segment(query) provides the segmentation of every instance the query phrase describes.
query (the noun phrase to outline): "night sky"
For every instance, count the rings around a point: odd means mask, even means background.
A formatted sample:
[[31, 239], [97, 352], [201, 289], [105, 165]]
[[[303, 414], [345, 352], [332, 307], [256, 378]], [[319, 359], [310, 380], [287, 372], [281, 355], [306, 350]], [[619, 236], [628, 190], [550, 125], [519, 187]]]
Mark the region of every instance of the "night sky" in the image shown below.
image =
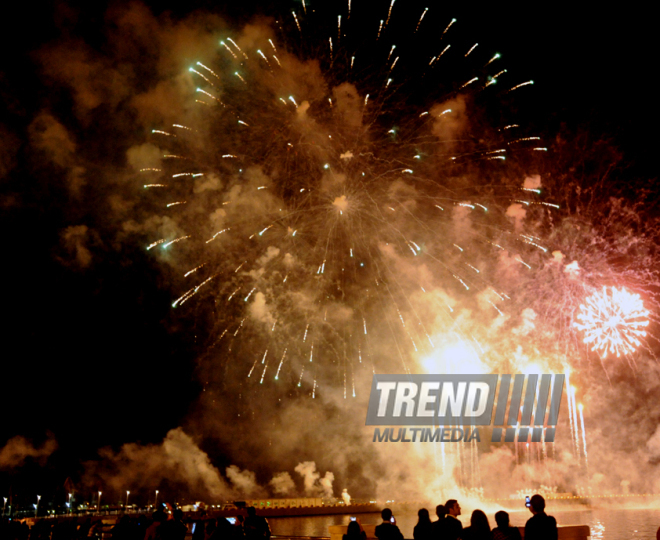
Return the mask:
[[[125, 174], [127, 148], [147, 139], [146, 122], [138, 122], [134, 132], [122, 132], [112, 120], [112, 98], [107, 98], [84, 117], [64, 78], [56, 79], [50, 66], [64, 53], [56, 45], [67, 42], [70, 51], [86, 49], [106, 54], [115, 31], [112, 13], [122, 10], [128, 3], [44, 2], [39, 5], [17, 2], [12, 7], [12, 17], [2, 17], [3, 60], [0, 69], [0, 214], [2, 222], [3, 344], [0, 447], [15, 436], [23, 436], [38, 448], [56, 439], [58, 448], [49, 458], [29, 457], [17, 466], [0, 464], [0, 492], [17, 483], [27, 486], [61, 485], [66, 477], [81, 478], [84, 461], [95, 459], [99, 448], [118, 448], [129, 441], [144, 444], [161, 442], [168, 431], [184, 424], [196, 408], [203, 387], [196, 360], [205, 353], [208, 328], [203, 318], [183, 317], [170, 306], [179, 291], [171, 288], [166, 271], [144, 250], [147, 236], [114, 235], [112, 194], [125, 188], [113, 180]], [[519, 94], [517, 104], [529, 131], [541, 135], [545, 146], [552, 147], [556, 138], [580, 137], [589, 144], [605, 139], [621, 153], [612, 180], [632, 197], [637, 189], [655, 190], [659, 110], [654, 80], [657, 49], [652, 15], [632, 6], [612, 10], [543, 3], [475, 9], [471, 3], [445, 3], [429, 8], [458, 19], [455, 33], [501, 54], [518, 81], [534, 79], [534, 87]], [[214, 2], [165, 1], [140, 4], [157, 17], [177, 21], [195, 12], [210, 13], [229, 28], [241, 26], [257, 13], [269, 16], [301, 8], [298, 2], [232, 2], [227, 6]], [[45, 110], [67, 128], [72, 147], [49, 161], [36, 141]], [[216, 448], [208, 451], [214, 464], [226, 465], [236, 460]], [[411, 13], [420, 13], [424, 6], [399, 0]], [[75, 231], [86, 233], [84, 247], [75, 241]], [[151, 52], [136, 50], [133, 60], [140, 67], [140, 55]], [[92, 71], [84, 76], [109, 83]], [[144, 69], [145, 88], [149, 85], [148, 67]], [[613, 154], [604, 152], [603, 160], [611, 160]]]

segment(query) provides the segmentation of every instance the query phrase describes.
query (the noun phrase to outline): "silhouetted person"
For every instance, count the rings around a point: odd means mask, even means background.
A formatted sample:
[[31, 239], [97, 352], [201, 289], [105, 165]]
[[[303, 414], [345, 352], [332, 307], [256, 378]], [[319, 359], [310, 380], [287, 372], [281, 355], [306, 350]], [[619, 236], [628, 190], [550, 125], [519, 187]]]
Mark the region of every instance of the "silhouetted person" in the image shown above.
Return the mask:
[[248, 515], [245, 520], [243, 527], [246, 540], [257, 540], [270, 539], [271, 533], [267, 520], [262, 516], [257, 516], [255, 507], [248, 507], [247, 510]]
[[112, 529], [111, 534], [112, 540], [129, 540], [131, 537], [131, 525], [129, 516], [123, 515], [116, 523]]
[[[218, 525], [223, 525], [225, 524], [230, 525], [226, 518], [218, 518], [215, 520], [209, 520], [206, 525], [205, 534], [205, 540], [209, 540], [213, 537], [214, 538], [218, 538], [218, 535], [213, 536], [215, 532]], [[223, 523], [220, 521], [222, 520], [225, 522]], [[224, 532], [227, 533], [226, 529]]]
[[159, 517], [160, 524], [168, 520], [168, 515], [163, 504], [159, 504], [157, 508], [152, 514], [152, 520], [155, 520], [157, 515]]
[[380, 540], [403, 540], [403, 536], [400, 531], [392, 515], [392, 511], [388, 508], [382, 509], [381, 515], [383, 522], [375, 528], [375, 535]]
[[558, 533], [557, 524], [555, 518], [545, 513], [545, 500], [541, 495], [536, 494], [531, 497], [529, 508], [533, 515], [526, 523], [524, 536], [525, 540], [558, 540]]
[[[153, 516], [150, 520], [145, 514], [140, 514], [136, 517], [132, 518], [131, 523], [131, 540], [142, 540], [145, 538], [147, 529], [151, 525], [153, 521]], [[166, 521], [168, 516], [164, 512], [163, 517], [163, 521]]]
[[99, 539], [102, 537], [104, 529], [104, 525], [101, 519], [97, 519], [99, 520], [94, 521], [88, 534], [88, 536], [94, 539]]
[[365, 531], [361, 528], [360, 524], [356, 521], [350, 521], [347, 529], [347, 533], [343, 535], [342, 540], [365, 540], [367, 539]]
[[77, 533], [77, 537], [82, 540], [83, 539], [87, 539], [92, 524], [91, 519], [88, 517], [83, 520], [78, 529]]
[[458, 520], [458, 516], [461, 515], [461, 509], [459, 504], [455, 499], [450, 499], [445, 504], [446, 516], [442, 528], [442, 540], [455, 540], [459, 538], [463, 527], [462, 523]]
[[517, 527], [510, 527], [509, 514], [504, 511], [498, 511], [495, 515], [497, 526], [493, 531], [493, 540], [522, 540], [521, 537], [520, 532]]
[[215, 524], [211, 527], [207, 526], [207, 534], [208, 540], [235, 540], [235, 528], [225, 517], [218, 517]]
[[16, 531], [16, 536], [17, 540], [28, 540], [30, 533], [30, 529], [25, 521], [17, 521], [19, 522], [13, 521], [17, 524]]
[[245, 519], [243, 515], [239, 515], [238, 517], [237, 515], [235, 527], [237, 528], [237, 535], [240, 539], [245, 537], [244, 528], [244, 523]]
[[17, 530], [17, 539], [20, 540], [28, 540], [28, 539], [30, 535], [30, 529], [25, 520], [21, 522], [19, 520]]
[[418, 521], [414, 528], [413, 532], [413, 536], [414, 540], [431, 540], [434, 538], [433, 533], [433, 525], [430, 519], [429, 513], [427, 509], [421, 508], [418, 512]]
[[160, 540], [161, 536], [161, 529], [163, 524], [166, 520], [166, 514], [161, 511], [155, 511], [152, 515], [153, 522], [147, 527], [145, 532], [144, 539], [147, 540]]
[[205, 522], [200, 515], [200, 519], [196, 520], [193, 525], [192, 540], [205, 540]]
[[444, 505], [441, 504], [436, 506], [436, 515], [438, 519], [432, 523], [432, 529], [433, 535], [435, 539], [439, 539], [443, 538], [443, 530], [446, 512], [446, 509]]
[[161, 540], [184, 540], [187, 532], [187, 528], [183, 522], [183, 512], [178, 508], [173, 511], [171, 520], [168, 520], [162, 523], [159, 531]]
[[[63, 521], [59, 521], [53, 524], [51, 534], [47, 536], [53, 540], [68, 540], [74, 537], [71, 530], [71, 524], [72, 520]], [[42, 532], [40, 536], [45, 536]]]
[[477, 509], [473, 511], [471, 516], [470, 525], [462, 530], [460, 538], [464, 540], [492, 540], [492, 535], [489, 522], [487, 517], [483, 511]]

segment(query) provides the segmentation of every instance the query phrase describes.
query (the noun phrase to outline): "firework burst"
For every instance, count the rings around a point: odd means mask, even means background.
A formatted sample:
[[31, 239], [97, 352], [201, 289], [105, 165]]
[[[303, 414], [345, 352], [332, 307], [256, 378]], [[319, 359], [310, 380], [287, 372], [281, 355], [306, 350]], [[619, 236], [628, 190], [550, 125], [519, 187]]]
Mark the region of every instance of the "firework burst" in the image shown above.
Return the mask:
[[[374, 371], [374, 356], [384, 352], [398, 359], [400, 369], [410, 373], [411, 357], [435, 347], [432, 328], [440, 321], [458, 335], [454, 313], [457, 301], [488, 303], [493, 317], [502, 316], [507, 295], [489, 277], [504, 252], [519, 268], [531, 269], [524, 259], [527, 250], [547, 251], [537, 237], [520, 233], [511, 223], [526, 206], [553, 211], [534, 186], [521, 189], [519, 180], [509, 181], [503, 169], [507, 155], [537, 153], [539, 137], [525, 137], [510, 118], [488, 119], [493, 107], [500, 109], [499, 97], [526, 85], [514, 80], [498, 93], [496, 82], [506, 74], [497, 55], [471, 45], [454, 55], [449, 40], [454, 19], [445, 20], [446, 30], [426, 49], [398, 47], [390, 41], [398, 33], [388, 15], [366, 41], [360, 31], [365, 28], [355, 11], [334, 16], [335, 26], [313, 25], [305, 10], [277, 23], [277, 32], [265, 26], [247, 27], [241, 36], [221, 40], [218, 55], [190, 68], [201, 113], [196, 124], [153, 130], [159, 145], [165, 148], [161, 166], [144, 170], [151, 177], [145, 185], [168, 214], [162, 237], [147, 246], [177, 261], [189, 285], [173, 303], [174, 307], [188, 306], [192, 299], [211, 307], [214, 321], [212, 348], [223, 345], [227, 358], [239, 358], [235, 373], [259, 382], [286, 377], [315, 394], [319, 378], [331, 372], [343, 383], [344, 396], [354, 394], [354, 373], [363, 362]], [[408, 30], [410, 42], [422, 35], [429, 18], [425, 10]], [[447, 80], [445, 69], [456, 68], [456, 79]]]
[[605, 359], [609, 353], [614, 354], [618, 357], [633, 353], [641, 344], [640, 339], [646, 336], [646, 328], [649, 324], [649, 311], [644, 308], [643, 302], [639, 295], [628, 292], [625, 288], [603, 287], [602, 291], [597, 292], [586, 299], [585, 304], [581, 305], [574, 326], [584, 333], [584, 343], [592, 345], [592, 351], [599, 351]]

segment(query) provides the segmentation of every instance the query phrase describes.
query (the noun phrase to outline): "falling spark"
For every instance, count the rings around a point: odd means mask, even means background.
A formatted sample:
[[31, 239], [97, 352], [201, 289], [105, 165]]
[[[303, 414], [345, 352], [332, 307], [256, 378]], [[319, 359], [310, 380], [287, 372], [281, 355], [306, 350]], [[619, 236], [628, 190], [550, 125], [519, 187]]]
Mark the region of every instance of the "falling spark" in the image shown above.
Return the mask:
[[[208, 71], [210, 73], [217, 78], [220, 79], [220, 77], [213, 71], [205, 65], [200, 62], [196, 62], [196, 66], [197, 65]], [[181, 127], [185, 129], [190, 129], [188, 128], [184, 128], [184, 126], [182, 126], [174, 125], [177, 127]]]
[[161, 239], [157, 241], [156, 241], [151, 244], [145, 249], [150, 250], [154, 247], [166, 241], [164, 240], [166, 239]]
[[257, 288], [255, 286], [248, 294], [244, 299], [245, 302], [247, 302], [252, 294]]
[[531, 80], [526, 82], [525, 82], [515, 86], [510, 89], [509, 92], [511, 92], [525, 86], [529, 85], [533, 85], [535, 83]]
[[389, 8], [387, 19], [385, 23], [385, 25], [386, 27], [389, 23], [391, 16], [393, 6], [395, 2], [395, 0], [391, 0], [391, 2]]
[[216, 101], [221, 102], [221, 100], [220, 100], [208, 92], [200, 88], [197, 88], [196, 91], [205, 95], [211, 98]]
[[529, 269], [531, 270], [531, 266], [525, 262], [519, 257], [521, 256], [517, 256], [515, 260], [516, 260], [525, 266]]
[[457, 21], [454, 17], [445, 29], [442, 34], [442, 36], [444, 36], [452, 25]]
[[263, 52], [259, 49], [258, 48], [257, 52], [264, 60], [270, 67], [270, 63], [269, 63], [267, 58]]
[[183, 275], [185, 276], [183, 277], [187, 277], [192, 274], [206, 265], [206, 263], [204, 263], [192, 269]]
[[488, 299], [488, 303], [498, 312], [500, 316], [503, 316], [503, 312], [492, 302], [489, 300]]
[[189, 67], [189, 72], [195, 73], [197, 75], [205, 80], [205, 81], [213, 86], [215, 86], [206, 76], [198, 71], [191, 67], [190, 69]]
[[415, 31], [416, 34], [418, 30], [424, 17], [428, 11], [428, 7], [427, 9], [426, 7], [420, 18], [417, 24]]
[[263, 370], [260, 382], [260, 384], [263, 384], [263, 381], [267, 370], [268, 364], [269, 363], [266, 363]]
[[440, 59], [447, 51], [451, 46], [452, 45], [447, 45], [443, 50], [437, 57], [433, 57], [429, 64], [430, 65], [431, 65], [436, 61]]
[[584, 423], [583, 408], [582, 402], [578, 406], [581, 427], [582, 431], [583, 445], [583, 451], [585, 459], [585, 464], [589, 465], [588, 464], [587, 444], [586, 437], [586, 432]]
[[241, 52], [247, 61], [248, 57], [242, 50], [231, 38], [227, 38], [227, 42], [228, 41], [233, 44], [236, 49], [240, 52]]
[[474, 82], [476, 82], [478, 79], [478, 77], [475, 77], [473, 78], [461, 86], [459, 89], [462, 89]]
[[210, 243], [212, 241], [218, 236], [231, 229], [227, 228], [226, 228], [214, 234], [213, 237], [206, 241], [206, 243]]
[[233, 298], [240, 289], [241, 288], [237, 288], [229, 295], [227, 299], [227, 304]]
[[485, 65], [484, 67], [489, 65], [493, 62], [501, 57], [502, 56], [498, 53], [496, 53]]
[[396, 45], [392, 45], [392, 46], [389, 53], [387, 60], [387, 62], [389, 62], [391, 58], [392, 54], [396, 48]]
[[242, 319], [237, 329], [234, 333], [233, 335], [235, 338], [243, 326], [245, 322], [246, 318]]
[[208, 283], [217, 276], [217, 274], [208, 278], [204, 281], [195, 287], [194, 287], [185, 293], [175, 301], [172, 305], [172, 307], [177, 307], [177, 305], [182, 305], [186, 301], [197, 293], [204, 285]]
[[468, 285], [458, 276], [454, 274], [453, 277], [457, 280], [464, 286], [466, 290], [468, 290], [470, 289]]
[[284, 352], [281, 359], [275, 376], [275, 380], [278, 380], [280, 371], [285, 359], [287, 353], [287, 349], [285, 348]]
[[238, 57], [235, 54], [224, 41], [220, 41], [220, 44], [225, 47], [225, 48], [237, 61]]

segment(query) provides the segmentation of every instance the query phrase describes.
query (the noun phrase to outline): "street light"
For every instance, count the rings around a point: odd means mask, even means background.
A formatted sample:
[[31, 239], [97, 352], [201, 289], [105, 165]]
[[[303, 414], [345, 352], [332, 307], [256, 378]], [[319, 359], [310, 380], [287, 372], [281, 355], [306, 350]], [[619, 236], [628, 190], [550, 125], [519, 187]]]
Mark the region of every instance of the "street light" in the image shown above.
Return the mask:
[[68, 493], [68, 503], [69, 511], [71, 514], [72, 510], [72, 503], [71, 505], [72, 497], [72, 493]]
[[35, 519], [37, 518], [38, 512], [39, 502], [41, 498], [41, 495], [37, 495], [37, 504], [35, 506]]
[[127, 511], [128, 505], [128, 500], [130, 493], [131, 492], [127, 490], [126, 493], [126, 500], [125, 507]]
[[100, 513], [101, 508], [100, 503], [102, 492], [100, 491], [98, 491], [98, 503], [97, 512]]
[[[157, 503], [158, 499], [159, 490], [156, 490], [155, 493], [155, 506], [157, 510], [157, 506], [159, 504]], [[6, 502], [6, 499], [5, 500]]]
[[3, 507], [3, 517], [5, 517], [5, 512], [8, 499], [5, 497], [3, 497], [4, 502]]

